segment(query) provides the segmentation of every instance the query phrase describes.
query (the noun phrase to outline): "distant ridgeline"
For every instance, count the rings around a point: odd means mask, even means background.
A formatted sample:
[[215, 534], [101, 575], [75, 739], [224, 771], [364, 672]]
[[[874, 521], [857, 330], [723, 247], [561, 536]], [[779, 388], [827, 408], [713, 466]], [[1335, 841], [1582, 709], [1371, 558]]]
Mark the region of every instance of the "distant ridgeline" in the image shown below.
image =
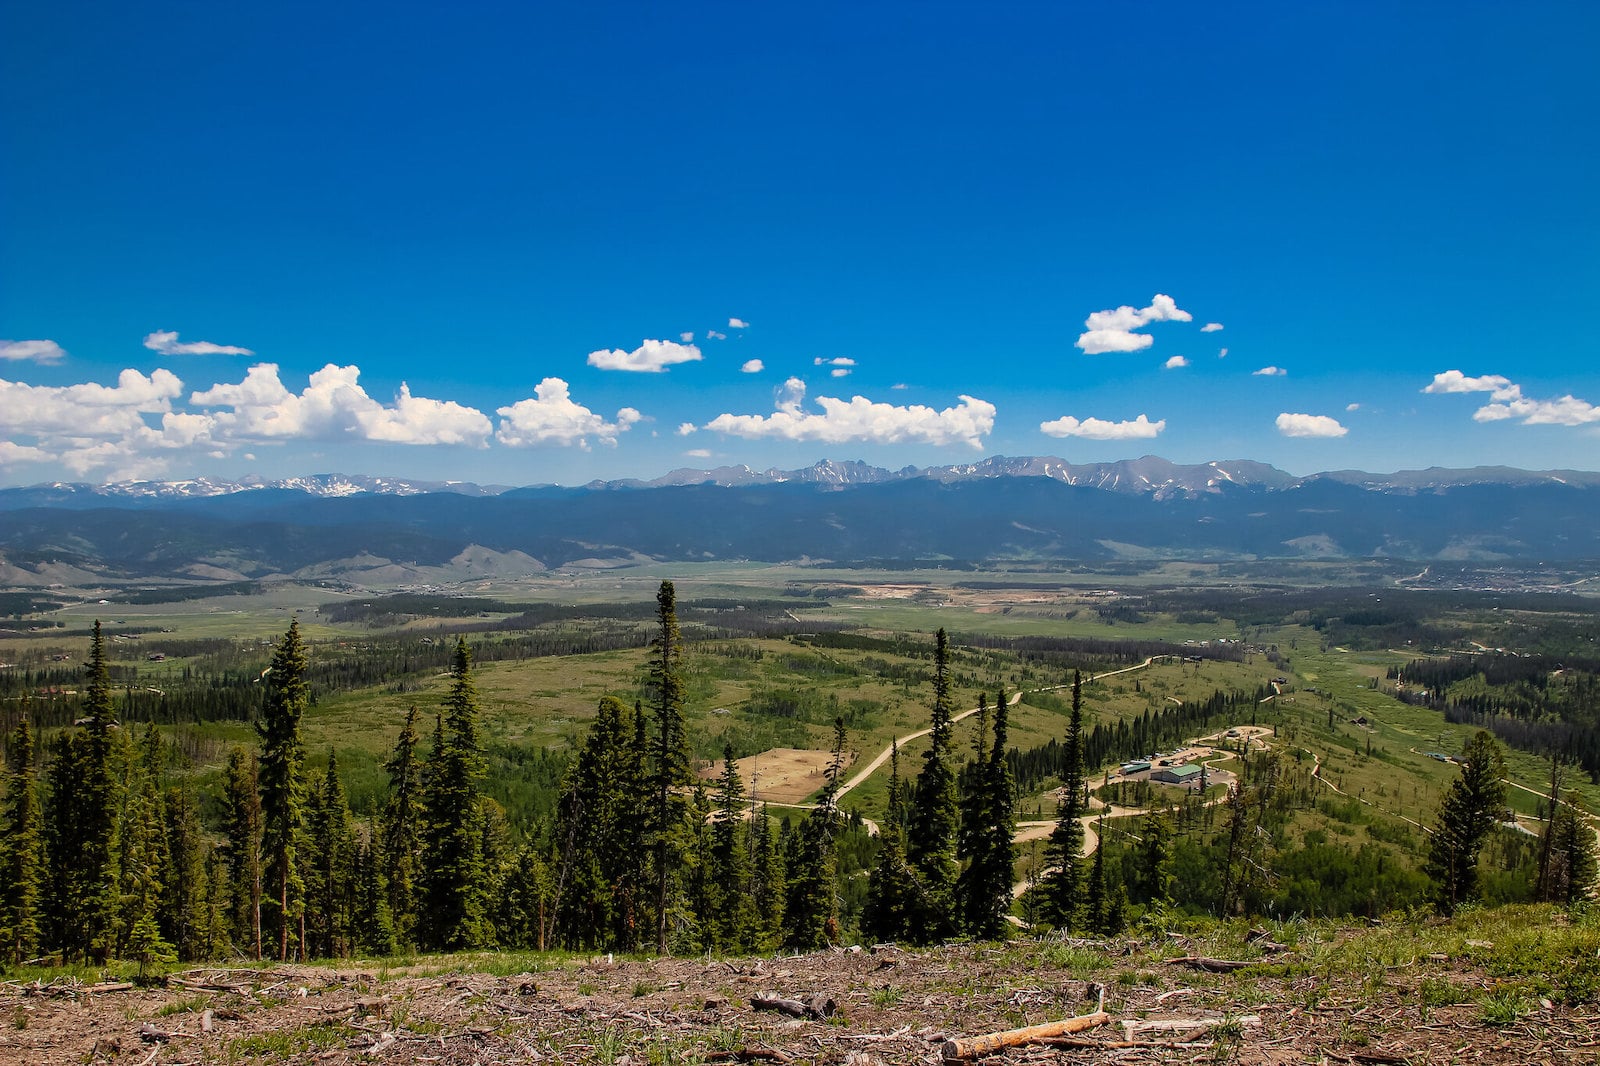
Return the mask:
[[335, 580], [341, 575], [452, 573], [458, 577], [524, 573], [584, 560], [827, 560], [836, 565], [935, 562], [963, 565], [992, 560], [1261, 559], [1410, 559], [1452, 564], [1600, 559], [1600, 477], [1579, 472], [1530, 473], [1500, 469], [1383, 475], [1339, 473], [1296, 478], [1257, 464], [1183, 466], [1149, 459], [1081, 468], [1046, 459], [990, 460], [968, 466], [892, 472], [841, 464], [790, 472], [682, 472], [654, 483], [604, 483], [573, 489], [543, 487], [470, 495], [463, 486], [428, 492], [378, 484], [344, 495], [314, 496], [311, 484], [175, 496], [148, 482], [134, 490], [64, 486], [0, 490], [0, 557], [12, 585], [68, 583], [88, 575], [115, 578], [192, 573], [199, 580], [240, 582], [272, 574]]

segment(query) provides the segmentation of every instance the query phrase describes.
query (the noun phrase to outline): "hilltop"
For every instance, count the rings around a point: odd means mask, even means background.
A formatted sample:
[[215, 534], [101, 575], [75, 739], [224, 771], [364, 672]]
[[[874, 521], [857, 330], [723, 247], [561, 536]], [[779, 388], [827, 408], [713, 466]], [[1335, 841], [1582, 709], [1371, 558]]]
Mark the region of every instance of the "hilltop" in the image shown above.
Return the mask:
[[[1019, 941], [914, 950], [883, 946], [764, 958], [620, 959], [529, 954], [429, 957], [317, 966], [203, 967], [176, 971], [154, 988], [50, 972], [0, 985], [0, 1007], [15, 1023], [0, 1036], [0, 1058], [34, 1063], [308, 1061], [330, 1062], [797, 1063], [938, 1063], [944, 1042], [1092, 1013], [1103, 990], [1107, 1024], [984, 1057], [983, 1062], [1446, 1063], [1591, 1062], [1600, 1027], [1592, 999], [1600, 988], [1600, 924], [1540, 907], [1471, 912], [1452, 921], [1394, 918], [1362, 927], [1289, 921], [1260, 927], [1204, 922], [1149, 923], [1125, 939]], [[812, 1009], [800, 1017], [754, 1007], [755, 997], [794, 999]], [[1223, 974], [1198, 968], [1197, 958], [1244, 964]]]

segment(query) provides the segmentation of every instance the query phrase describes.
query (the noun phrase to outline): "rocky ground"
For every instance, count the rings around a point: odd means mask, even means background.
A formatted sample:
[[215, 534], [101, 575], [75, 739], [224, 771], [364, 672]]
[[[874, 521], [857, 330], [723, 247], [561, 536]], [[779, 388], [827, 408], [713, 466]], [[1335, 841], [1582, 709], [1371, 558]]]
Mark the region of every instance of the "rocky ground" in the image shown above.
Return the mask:
[[1293, 945], [1244, 934], [1231, 944], [1171, 934], [1103, 943], [1063, 940], [903, 951], [889, 946], [764, 959], [635, 961], [487, 955], [368, 970], [305, 966], [181, 969], [155, 987], [47, 975], [0, 984], [0, 1061], [11, 1063], [193, 1064], [274, 1062], [483, 1064], [548, 1062], [625, 1064], [757, 1062], [839, 1064], [936, 1063], [971, 1050], [952, 1041], [1094, 1014], [1102, 996], [1106, 1018], [1074, 1034], [1041, 1034], [967, 1061], [998, 1063], [1560, 1063], [1600, 1061], [1600, 1007], [1493, 975], [1497, 948], [1486, 940], [1457, 940], [1453, 952], [1406, 933], [1328, 932]]

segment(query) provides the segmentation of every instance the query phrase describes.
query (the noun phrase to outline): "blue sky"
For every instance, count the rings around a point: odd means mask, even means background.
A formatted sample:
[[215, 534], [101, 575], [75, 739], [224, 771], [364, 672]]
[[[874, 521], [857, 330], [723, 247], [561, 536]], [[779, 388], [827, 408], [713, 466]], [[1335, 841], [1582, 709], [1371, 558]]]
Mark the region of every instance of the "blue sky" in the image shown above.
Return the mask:
[[1295, 472], [1453, 465], [1600, 468], [1600, 381], [1591, 318], [1600, 308], [1599, 4], [988, 4], [351, 5], [12, 4], [0, 19], [0, 483], [337, 471], [522, 484], [655, 475], [677, 466], [801, 466], [826, 456], [900, 467], [1034, 453], [1087, 462], [1156, 453], [1181, 462], [1253, 457]]

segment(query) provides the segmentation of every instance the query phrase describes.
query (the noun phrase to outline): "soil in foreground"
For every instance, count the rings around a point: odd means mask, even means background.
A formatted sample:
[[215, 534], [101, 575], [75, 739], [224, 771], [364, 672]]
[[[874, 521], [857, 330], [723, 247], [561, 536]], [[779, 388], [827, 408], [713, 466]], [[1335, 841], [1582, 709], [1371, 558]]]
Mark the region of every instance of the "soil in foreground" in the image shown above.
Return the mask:
[[[996, 1063], [1555, 1063], [1600, 1061], [1600, 967], [1594, 963], [1593, 934], [1546, 910], [1494, 941], [1483, 937], [1495, 924], [1423, 922], [1376, 928], [1237, 927], [1201, 934], [1160, 933], [1112, 941], [1050, 940], [912, 950], [883, 947], [774, 958], [623, 960], [481, 955], [422, 960], [412, 967], [202, 967], [173, 972], [160, 988], [46, 975], [0, 984], [0, 1062], [141, 1064], [308, 1062], [345, 1063], [582, 1063], [625, 1064], [755, 1062], [849, 1064], [940, 1063], [948, 1041], [1091, 1014], [1103, 998], [1108, 1021], [1080, 1032], [1026, 1042], [969, 1061]], [[788, 1000], [798, 1015], [758, 1007], [767, 999]]]

